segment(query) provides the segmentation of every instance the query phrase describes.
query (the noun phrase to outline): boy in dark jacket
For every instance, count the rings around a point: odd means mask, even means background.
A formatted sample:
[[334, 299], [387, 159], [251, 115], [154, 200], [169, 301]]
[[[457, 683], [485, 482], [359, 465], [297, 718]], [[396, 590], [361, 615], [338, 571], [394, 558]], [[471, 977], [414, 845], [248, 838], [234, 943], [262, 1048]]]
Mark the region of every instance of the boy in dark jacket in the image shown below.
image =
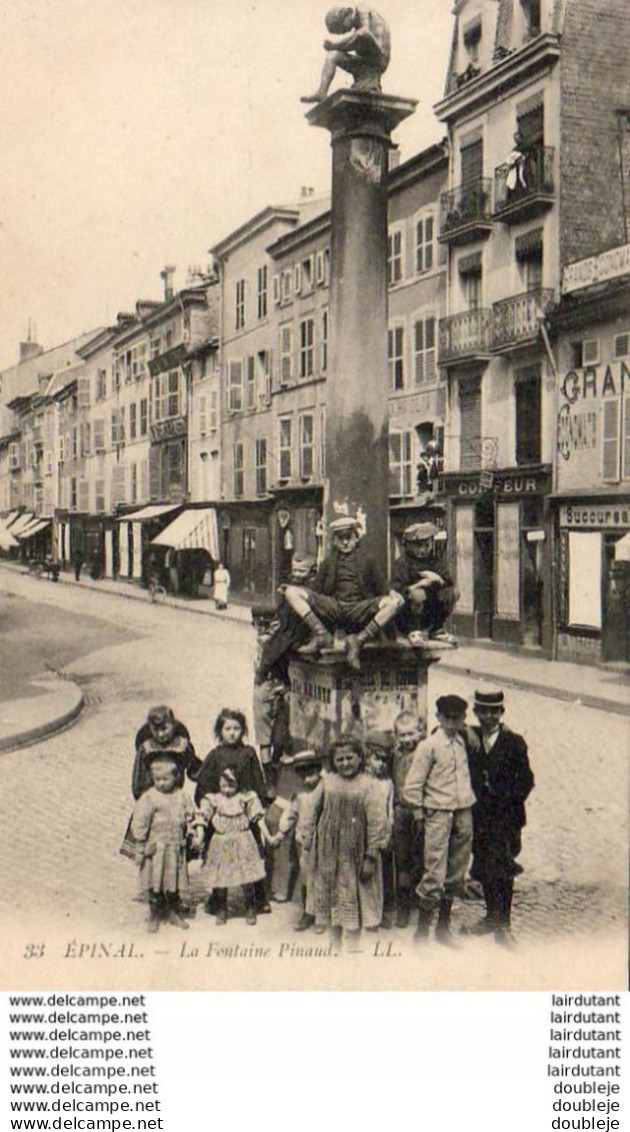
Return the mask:
[[348, 663], [356, 670], [360, 669], [360, 649], [367, 641], [377, 636], [387, 623], [391, 621], [403, 604], [401, 595], [394, 592], [384, 593], [385, 586], [373, 560], [364, 555], [359, 545], [360, 526], [356, 518], [344, 517], [333, 521], [329, 527], [332, 538], [332, 551], [324, 560], [314, 582], [308, 587], [288, 586], [285, 594], [287, 602], [297, 615], [305, 622], [312, 634], [312, 639], [298, 651], [304, 655], [317, 656], [322, 650], [334, 647], [333, 631], [338, 627], [347, 631], [346, 650]]
[[470, 747], [468, 752], [471, 781], [476, 800], [473, 810], [473, 857], [471, 876], [482, 884], [486, 906], [486, 918], [472, 929], [473, 934], [494, 933], [498, 943], [508, 947], [512, 946], [511, 913], [514, 879], [523, 870], [516, 860], [521, 850], [521, 832], [526, 823], [525, 802], [534, 785], [534, 778], [529, 763], [527, 745], [522, 737], [510, 731], [501, 721], [504, 710], [504, 693], [500, 690], [475, 691], [474, 710], [480, 725], [472, 729], [481, 741], [476, 749]]
[[432, 522], [411, 524], [403, 533], [403, 553], [393, 567], [392, 588], [399, 593], [404, 600], [404, 606], [397, 618], [397, 626], [406, 636], [416, 632], [424, 638], [439, 641], [445, 644], [456, 644], [456, 639], [444, 630], [444, 623], [453, 610], [458, 596], [450, 577], [437, 558], [434, 552], [434, 539], [439, 530]]

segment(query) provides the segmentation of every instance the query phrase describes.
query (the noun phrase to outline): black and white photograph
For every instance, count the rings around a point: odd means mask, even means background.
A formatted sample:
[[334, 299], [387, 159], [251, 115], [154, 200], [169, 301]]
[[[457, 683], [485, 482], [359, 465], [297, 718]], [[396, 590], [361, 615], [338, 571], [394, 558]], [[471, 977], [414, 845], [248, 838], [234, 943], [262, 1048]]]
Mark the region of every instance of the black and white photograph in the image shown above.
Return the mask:
[[0, 176], [0, 782], [2, 794], [0, 924], [4, 989], [291, 990], [624, 990], [627, 984], [628, 755], [630, 730], [630, 7], [623, 0], [379, 0], [379, 9], [301, 0], [0, 0], [4, 155]]

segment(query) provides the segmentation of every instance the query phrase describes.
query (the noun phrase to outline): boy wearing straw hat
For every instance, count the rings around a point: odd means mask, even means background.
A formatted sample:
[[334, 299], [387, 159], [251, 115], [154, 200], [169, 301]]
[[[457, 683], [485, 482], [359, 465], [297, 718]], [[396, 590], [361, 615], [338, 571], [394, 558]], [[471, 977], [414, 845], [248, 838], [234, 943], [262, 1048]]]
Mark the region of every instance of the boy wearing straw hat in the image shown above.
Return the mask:
[[525, 802], [535, 783], [529, 762], [527, 746], [523, 738], [510, 730], [501, 722], [504, 711], [504, 694], [501, 689], [487, 689], [475, 691], [474, 710], [480, 725], [473, 728], [480, 741], [477, 747], [470, 745], [468, 754], [471, 779], [476, 801], [473, 810], [473, 858], [471, 876], [482, 884], [486, 906], [486, 917], [472, 929], [472, 934], [494, 933], [496, 941], [503, 946], [512, 947], [511, 914], [514, 878], [523, 870], [516, 860], [521, 850], [521, 833], [526, 823]]

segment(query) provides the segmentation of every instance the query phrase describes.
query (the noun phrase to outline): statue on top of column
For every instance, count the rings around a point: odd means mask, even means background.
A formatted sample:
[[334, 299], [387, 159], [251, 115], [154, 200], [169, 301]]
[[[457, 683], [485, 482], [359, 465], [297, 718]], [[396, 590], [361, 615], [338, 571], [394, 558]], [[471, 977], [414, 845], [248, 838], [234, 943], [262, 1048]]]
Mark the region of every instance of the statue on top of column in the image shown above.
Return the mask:
[[372, 9], [360, 7], [336, 7], [329, 10], [325, 18], [326, 27], [336, 38], [325, 40], [323, 46], [328, 54], [324, 64], [318, 89], [314, 94], [302, 97], [301, 102], [315, 103], [325, 99], [338, 67], [350, 73], [354, 79], [352, 90], [375, 93], [381, 92], [381, 76], [389, 65], [391, 50], [391, 40], [389, 28], [382, 16]]

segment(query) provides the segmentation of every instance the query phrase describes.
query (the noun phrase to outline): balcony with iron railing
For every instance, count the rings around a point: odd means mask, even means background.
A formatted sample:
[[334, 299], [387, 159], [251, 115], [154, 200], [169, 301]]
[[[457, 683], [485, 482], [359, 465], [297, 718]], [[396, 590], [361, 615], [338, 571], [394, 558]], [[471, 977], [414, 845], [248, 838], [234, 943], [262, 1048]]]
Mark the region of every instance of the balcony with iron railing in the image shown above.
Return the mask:
[[495, 351], [506, 352], [534, 343], [539, 338], [541, 317], [554, 305], [554, 290], [539, 288], [528, 292], [509, 297], [494, 304], [493, 311], [492, 346]]
[[520, 158], [504, 163], [495, 170], [494, 197], [495, 201], [494, 218], [508, 224], [520, 222], [542, 214], [552, 206], [555, 200], [554, 167], [555, 148], [538, 145], [521, 153]]
[[478, 178], [440, 195], [440, 223], [439, 240], [443, 243], [458, 245], [478, 240], [486, 236], [491, 230], [493, 222], [492, 217], [492, 178]]
[[439, 320], [439, 363], [449, 365], [490, 358], [492, 341], [492, 310], [483, 308], [464, 312]]

